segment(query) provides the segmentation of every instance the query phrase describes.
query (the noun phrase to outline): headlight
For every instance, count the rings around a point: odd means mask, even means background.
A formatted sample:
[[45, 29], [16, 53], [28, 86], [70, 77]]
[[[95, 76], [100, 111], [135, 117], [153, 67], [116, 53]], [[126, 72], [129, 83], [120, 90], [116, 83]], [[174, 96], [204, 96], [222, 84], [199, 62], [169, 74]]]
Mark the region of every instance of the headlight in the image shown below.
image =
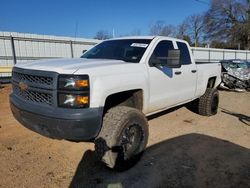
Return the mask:
[[62, 90], [85, 90], [89, 88], [89, 79], [87, 75], [60, 75], [58, 81], [58, 88]]
[[58, 99], [59, 106], [64, 107], [71, 107], [75, 108], [88, 107], [89, 105], [89, 96], [87, 96], [83, 94], [60, 94], [59, 92]]
[[82, 108], [89, 107], [89, 79], [88, 75], [59, 75], [58, 82], [58, 106], [66, 108]]

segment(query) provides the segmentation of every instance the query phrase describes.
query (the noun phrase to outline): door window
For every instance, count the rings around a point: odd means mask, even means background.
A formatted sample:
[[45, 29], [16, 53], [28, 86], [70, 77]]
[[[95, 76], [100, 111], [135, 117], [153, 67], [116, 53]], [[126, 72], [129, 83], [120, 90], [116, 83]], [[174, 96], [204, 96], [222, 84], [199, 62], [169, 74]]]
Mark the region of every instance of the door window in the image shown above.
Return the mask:
[[186, 65], [191, 64], [191, 60], [190, 55], [188, 48], [186, 44], [182, 42], [177, 42], [178, 49], [180, 50], [180, 57], [181, 65]]
[[172, 41], [171, 41], [163, 40], [165, 41], [160, 41], [157, 45], [152, 54], [150, 58], [150, 60], [155, 59], [157, 59], [159, 61], [163, 61], [167, 59], [168, 57], [168, 52], [169, 50], [173, 50], [174, 48]]

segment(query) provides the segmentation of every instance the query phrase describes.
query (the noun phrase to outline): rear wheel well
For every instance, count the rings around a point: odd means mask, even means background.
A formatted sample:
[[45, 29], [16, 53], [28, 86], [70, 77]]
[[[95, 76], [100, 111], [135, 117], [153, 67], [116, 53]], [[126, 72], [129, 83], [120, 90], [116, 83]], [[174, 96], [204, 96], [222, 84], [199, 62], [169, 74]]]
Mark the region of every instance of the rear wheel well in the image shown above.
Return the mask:
[[104, 114], [111, 108], [115, 106], [126, 106], [135, 108], [141, 111], [142, 111], [143, 103], [143, 94], [141, 89], [135, 89], [137, 90], [133, 90], [125, 91], [113, 94], [107, 97], [106, 102], [105, 100], [104, 110]]
[[214, 88], [216, 79], [216, 77], [212, 77], [210, 78], [209, 79], [207, 84], [207, 88]]

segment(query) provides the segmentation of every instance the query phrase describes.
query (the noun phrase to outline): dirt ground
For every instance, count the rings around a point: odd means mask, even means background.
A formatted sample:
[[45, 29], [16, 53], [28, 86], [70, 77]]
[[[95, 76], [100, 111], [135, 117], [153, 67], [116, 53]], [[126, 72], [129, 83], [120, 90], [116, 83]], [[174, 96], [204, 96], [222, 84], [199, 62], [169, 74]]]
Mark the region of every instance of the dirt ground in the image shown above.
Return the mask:
[[148, 146], [144, 154], [138, 164], [128, 171], [122, 172], [114, 172], [108, 169], [95, 159], [92, 143], [75, 143], [67, 141], [54, 140], [47, 138], [28, 130], [19, 124], [13, 117], [10, 111], [8, 100], [8, 96], [11, 91], [10, 85], [8, 85], [0, 90], [0, 187], [120, 187], [231, 187], [250, 187], [250, 93], [240, 93], [220, 91], [220, 108], [218, 114], [212, 117], [202, 117], [192, 112], [185, 107], [181, 107], [175, 110], [171, 110], [157, 115], [150, 118], [149, 123], [150, 134]]

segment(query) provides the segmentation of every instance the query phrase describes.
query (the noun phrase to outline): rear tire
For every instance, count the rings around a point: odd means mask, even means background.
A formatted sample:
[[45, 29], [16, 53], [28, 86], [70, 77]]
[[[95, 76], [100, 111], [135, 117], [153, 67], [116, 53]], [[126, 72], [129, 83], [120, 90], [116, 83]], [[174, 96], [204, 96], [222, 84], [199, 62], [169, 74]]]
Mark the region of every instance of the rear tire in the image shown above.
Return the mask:
[[125, 170], [133, 166], [139, 159], [146, 146], [148, 139], [148, 124], [146, 119], [143, 113], [138, 110], [134, 108], [123, 106], [119, 106], [110, 109], [105, 115], [103, 119], [103, 125], [101, 130], [98, 136], [95, 141], [95, 150], [97, 157], [105, 163], [108, 167], [121, 171]]
[[207, 88], [205, 94], [199, 98], [198, 105], [198, 112], [200, 115], [207, 116], [211, 116], [217, 114], [218, 107], [219, 103], [219, 93], [217, 89], [213, 88]]

